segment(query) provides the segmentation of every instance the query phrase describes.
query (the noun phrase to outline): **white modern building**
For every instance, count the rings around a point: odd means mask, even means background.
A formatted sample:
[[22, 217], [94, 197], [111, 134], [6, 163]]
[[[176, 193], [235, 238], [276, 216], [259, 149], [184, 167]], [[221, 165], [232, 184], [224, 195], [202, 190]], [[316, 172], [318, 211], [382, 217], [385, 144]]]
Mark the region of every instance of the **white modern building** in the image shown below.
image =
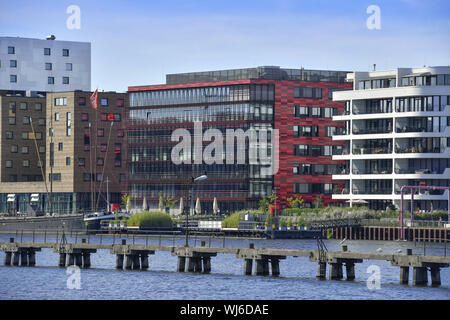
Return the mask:
[[[346, 122], [346, 129], [334, 136], [333, 140], [346, 141], [342, 154], [333, 155], [333, 160], [344, 160], [348, 169], [337, 175], [333, 175], [333, 179], [346, 180], [346, 187], [333, 195], [333, 199], [344, 199], [348, 202], [359, 200], [367, 200], [369, 208], [384, 210], [391, 202], [399, 208], [401, 196], [400, 192], [401, 186], [450, 186], [450, 67], [422, 67], [420, 68], [400, 68], [388, 71], [356, 72], [347, 74], [347, 80], [353, 82], [353, 90], [333, 92], [333, 101], [346, 101], [346, 109], [344, 114], [333, 116], [333, 120]], [[414, 208], [422, 210], [447, 209], [448, 191], [422, 190], [414, 194]], [[405, 207], [410, 207], [410, 193], [405, 196]]]
[[0, 89], [4, 90], [19, 91], [26, 91], [51, 92], [81, 90], [86, 91], [91, 91], [91, 44], [87, 42], [62, 41], [56, 40], [54, 36], [50, 36], [45, 39], [35, 39], [15, 37], [0, 37]]

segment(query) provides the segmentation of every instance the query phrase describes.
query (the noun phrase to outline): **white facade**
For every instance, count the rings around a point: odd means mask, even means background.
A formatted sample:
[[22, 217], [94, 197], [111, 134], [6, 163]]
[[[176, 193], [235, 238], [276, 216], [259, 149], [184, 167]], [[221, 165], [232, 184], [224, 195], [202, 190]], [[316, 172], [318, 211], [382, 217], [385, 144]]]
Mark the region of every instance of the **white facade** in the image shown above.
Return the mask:
[[[450, 186], [450, 67], [424, 67], [422, 68], [401, 68], [389, 71], [357, 72], [348, 74], [347, 79], [353, 82], [353, 90], [333, 92], [333, 101], [346, 101], [346, 111], [341, 115], [334, 116], [333, 121], [346, 121], [346, 130], [334, 136], [333, 140], [345, 141], [346, 145], [341, 155], [333, 155], [333, 160], [346, 160], [348, 170], [338, 175], [333, 175], [333, 179], [346, 180], [346, 187], [337, 194], [333, 195], [333, 199], [357, 200], [361, 199], [369, 202], [369, 206], [378, 210], [385, 209], [390, 202], [400, 207], [400, 190], [403, 185], [434, 186]], [[447, 209], [448, 192], [422, 191], [414, 195], [415, 208], [423, 210], [439, 209]], [[411, 198], [410, 194], [405, 196], [405, 201]]]
[[81, 42], [35, 39], [15, 37], [0, 37], [0, 90], [24, 90], [54, 92], [80, 90], [87, 91], [91, 91], [91, 44], [86, 42]]

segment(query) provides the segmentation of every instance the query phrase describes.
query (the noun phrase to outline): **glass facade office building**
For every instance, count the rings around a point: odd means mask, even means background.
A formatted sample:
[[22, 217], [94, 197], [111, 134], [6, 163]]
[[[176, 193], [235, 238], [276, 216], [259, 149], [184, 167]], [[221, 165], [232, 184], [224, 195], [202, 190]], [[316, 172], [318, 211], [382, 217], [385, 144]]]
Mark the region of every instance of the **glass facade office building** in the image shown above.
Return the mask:
[[[328, 89], [345, 88], [349, 84], [343, 83], [346, 72], [334, 71], [319, 71], [299, 69], [282, 69], [278, 67], [259, 67], [255, 68], [167, 75], [167, 84], [136, 87], [129, 87], [130, 106], [128, 124], [128, 189], [137, 207], [145, 197], [152, 207], [157, 207], [160, 192], [165, 196], [177, 199], [184, 198], [184, 203], [188, 205], [192, 178], [207, 173], [208, 179], [195, 185], [195, 198], [200, 198], [203, 211], [211, 212], [213, 199], [217, 199], [221, 212], [257, 207], [260, 199], [277, 188], [281, 196], [288, 196], [298, 192], [293, 181], [285, 181], [284, 174], [286, 170], [299, 181], [300, 175], [294, 175], [293, 150], [291, 145], [288, 151], [283, 148], [296, 140], [305, 141], [310, 140], [310, 144], [333, 144], [330, 137], [325, 137], [324, 124], [330, 122], [334, 108], [344, 108], [344, 104], [330, 102]], [[226, 143], [223, 149], [223, 164], [174, 164], [171, 151], [180, 141], [172, 141], [172, 133], [178, 129], [186, 129], [194, 141], [194, 123], [202, 123], [202, 135], [209, 129], [218, 129], [225, 139], [227, 130], [266, 130], [270, 133], [275, 127], [280, 133], [279, 177], [278, 173], [268, 176], [261, 173], [261, 164], [230, 162], [225, 161]], [[295, 106], [301, 104], [318, 108], [320, 112], [313, 116], [320, 127], [320, 139], [295, 136], [294, 124], [302, 124], [300, 118], [294, 118]], [[319, 183], [322, 190], [324, 183], [331, 182], [331, 176], [328, 172], [321, 175]], [[236, 149], [234, 154], [248, 153], [249, 145], [248, 139], [243, 149]], [[273, 152], [271, 140], [267, 140], [269, 154]], [[213, 141], [203, 141], [203, 150]], [[331, 155], [322, 157], [332, 164]], [[195, 161], [193, 153], [191, 160]], [[296, 162], [301, 163], [301, 157]]]

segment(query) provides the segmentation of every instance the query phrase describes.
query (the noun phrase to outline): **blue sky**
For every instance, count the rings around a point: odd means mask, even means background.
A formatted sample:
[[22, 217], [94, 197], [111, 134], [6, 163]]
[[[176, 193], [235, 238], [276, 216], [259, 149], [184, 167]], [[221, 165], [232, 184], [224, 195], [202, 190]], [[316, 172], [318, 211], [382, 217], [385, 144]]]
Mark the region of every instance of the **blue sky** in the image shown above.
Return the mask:
[[[129, 85], [159, 84], [165, 82], [165, 74], [171, 73], [254, 67], [262, 65], [278, 65], [282, 67], [342, 70], [370, 70], [375, 62], [378, 69], [430, 65], [450, 65], [450, 0], [388, 0], [378, 1], [318, 0], [312, 1], [290, 0], [215, 0], [183, 1], [179, 0], [151, 1], [124, 1], [120, 0], [100, 1], [46, 1], [0, 0], [0, 35], [42, 38], [52, 33], [61, 40], [87, 41], [92, 43], [92, 87], [107, 90], [126, 91]], [[71, 31], [65, 26], [69, 15], [66, 11], [69, 5], [78, 5], [81, 11], [81, 29]], [[365, 24], [370, 15], [365, 12], [370, 5], [378, 5], [381, 11], [381, 30], [369, 30]]]

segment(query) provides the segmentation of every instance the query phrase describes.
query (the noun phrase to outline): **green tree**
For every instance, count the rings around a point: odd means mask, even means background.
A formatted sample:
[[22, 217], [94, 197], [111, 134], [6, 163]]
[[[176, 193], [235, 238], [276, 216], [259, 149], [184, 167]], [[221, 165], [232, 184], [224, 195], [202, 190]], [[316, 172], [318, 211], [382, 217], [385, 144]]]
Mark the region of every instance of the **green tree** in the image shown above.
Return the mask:
[[265, 213], [268, 213], [269, 211], [269, 207], [270, 205], [274, 205], [275, 201], [278, 197], [274, 194], [276, 193], [272, 193], [271, 195], [263, 197], [259, 202], [259, 210]]
[[302, 208], [304, 200], [302, 196], [298, 195], [299, 196], [287, 197], [286, 200], [290, 208]]

